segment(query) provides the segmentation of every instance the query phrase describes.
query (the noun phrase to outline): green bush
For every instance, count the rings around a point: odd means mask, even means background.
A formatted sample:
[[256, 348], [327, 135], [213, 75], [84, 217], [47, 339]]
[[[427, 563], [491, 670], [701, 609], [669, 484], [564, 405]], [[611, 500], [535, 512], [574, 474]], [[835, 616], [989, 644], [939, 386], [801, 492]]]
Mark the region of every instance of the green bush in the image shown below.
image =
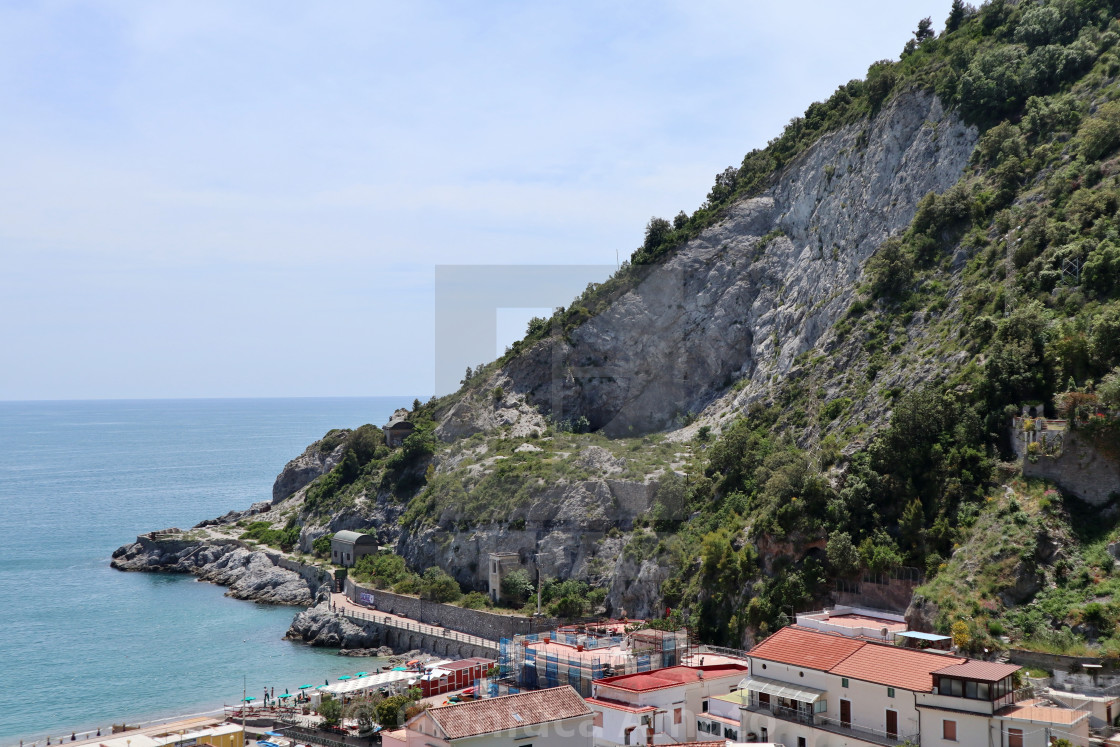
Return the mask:
[[419, 583], [420, 593], [423, 598], [438, 602], [454, 602], [463, 595], [457, 581], [441, 568], [433, 566], [425, 571]]

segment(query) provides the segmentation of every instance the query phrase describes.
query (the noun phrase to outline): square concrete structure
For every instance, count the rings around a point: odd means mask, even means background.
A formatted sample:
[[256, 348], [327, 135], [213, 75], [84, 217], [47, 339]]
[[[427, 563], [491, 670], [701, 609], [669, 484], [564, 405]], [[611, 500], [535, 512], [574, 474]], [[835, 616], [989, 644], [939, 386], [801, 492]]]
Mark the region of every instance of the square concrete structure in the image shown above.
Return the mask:
[[502, 553], [490, 553], [488, 557], [488, 568], [489, 592], [491, 600], [496, 603], [502, 601], [501, 586], [502, 579], [509, 573], [520, 567], [520, 557], [518, 553], [506, 552]]
[[332, 563], [346, 567], [351, 567], [355, 565], [358, 558], [364, 555], [373, 554], [379, 552], [376, 536], [345, 530], [336, 533], [331, 540], [331, 559]]

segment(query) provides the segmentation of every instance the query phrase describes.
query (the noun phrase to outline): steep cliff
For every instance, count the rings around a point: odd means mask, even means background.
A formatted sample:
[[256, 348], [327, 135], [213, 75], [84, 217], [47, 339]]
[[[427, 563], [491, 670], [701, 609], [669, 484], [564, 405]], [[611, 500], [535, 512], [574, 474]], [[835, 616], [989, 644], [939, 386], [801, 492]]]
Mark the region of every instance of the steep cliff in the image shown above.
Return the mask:
[[686, 413], [703, 411], [734, 382], [741, 382], [735, 404], [740, 406], [767, 393], [776, 377], [787, 376], [797, 357], [813, 349], [852, 303], [866, 261], [884, 240], [908, 227], [920, 199], [930, 192], [942, 192], [960, 179], [979, 135], [926, 91], [906, 91], [891, 101], [876, 116], [825, 135], [778, 175], [775, 185], [758, 196], [731, 204], [724, 218], [686, 243], [604, 311], [569, 333], [540, 342], [501, 368], [513, 391], [525, 393], [530, 401], [558, 421], [586, 415], [592, 427], [614, 438], [677, 427]]

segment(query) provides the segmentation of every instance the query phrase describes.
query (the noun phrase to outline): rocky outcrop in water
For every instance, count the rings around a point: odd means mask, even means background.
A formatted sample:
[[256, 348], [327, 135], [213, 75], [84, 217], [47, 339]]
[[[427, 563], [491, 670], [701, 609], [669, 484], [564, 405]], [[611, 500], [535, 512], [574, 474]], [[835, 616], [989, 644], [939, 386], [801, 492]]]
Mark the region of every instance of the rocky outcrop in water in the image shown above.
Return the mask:
[[298, 640], [316, 647], [330, 647], [344, 649], [368, 649], [380, 647], [381, 638], [372, 624], [360, 625], [349, 619], [332, 613], [327, 602], [321, 603], [302, 612], [295, 617], [285, 637], [292, 640]]
[[264, 603], [303, 606], [312, 604], [328, 580], [313, 572], [305, 573], [281, 567], [278, 554], [249, 548], [237, 540], [223, 539], [190, 540], [176, 536], [142, 535], [133, 544], [124, 546], [114, 552], [111, 567], [120, 570], [194, 574], [202, 580], [229, 587], [227, 596]]

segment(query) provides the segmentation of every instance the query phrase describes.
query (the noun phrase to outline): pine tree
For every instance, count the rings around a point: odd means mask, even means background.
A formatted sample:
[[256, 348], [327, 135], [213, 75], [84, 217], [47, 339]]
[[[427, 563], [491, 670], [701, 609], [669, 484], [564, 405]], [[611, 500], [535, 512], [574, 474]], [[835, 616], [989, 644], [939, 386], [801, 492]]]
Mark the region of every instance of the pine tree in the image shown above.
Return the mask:
[[920, 20], [917, 29], [914, 34], [916, 42], [920, 44], [924, 41], [935, 36], [936, 35], [932, 28], [932, 21], [930, 17], [927, 17]]
[[964, 20], [966, 15], [966, 7], [963, 0], [953, 0], [950, 13], [946, 21], [945, 28], [946, 32], [950, 32], [956, 30]]

